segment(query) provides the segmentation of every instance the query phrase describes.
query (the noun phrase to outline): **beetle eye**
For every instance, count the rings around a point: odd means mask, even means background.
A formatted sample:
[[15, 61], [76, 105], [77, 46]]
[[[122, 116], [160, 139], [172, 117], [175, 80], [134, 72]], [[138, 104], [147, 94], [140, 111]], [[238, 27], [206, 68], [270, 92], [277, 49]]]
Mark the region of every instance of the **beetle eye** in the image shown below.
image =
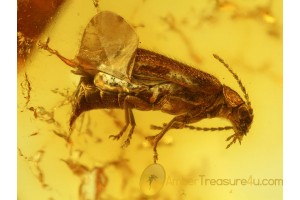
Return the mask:
[[240, 119], [245, 119], [249, 117], [250, 115], [250, 114], [247, 108], [245, 107], [247, 106], [240, 106], [240, 108], [238, 110], [238, 115]]

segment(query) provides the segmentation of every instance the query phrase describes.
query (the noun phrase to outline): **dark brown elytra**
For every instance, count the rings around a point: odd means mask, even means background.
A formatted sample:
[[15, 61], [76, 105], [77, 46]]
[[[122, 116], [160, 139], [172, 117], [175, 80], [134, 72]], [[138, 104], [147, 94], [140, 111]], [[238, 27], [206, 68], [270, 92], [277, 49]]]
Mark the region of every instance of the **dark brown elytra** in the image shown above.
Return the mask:
[[[57, 56], [68, 65], [75, 69], [74, 73], [79, 74], [81, 78], [74, 96], [73, 109], [70, 121], [70, 128], [81, 113], [94, 109], [113, 108], [125, 109], [126, 124], [119, 134], [109, 136], [114, 139], [119, 139], [127, 129], [130, 123], [131, 127], [127, 139], [123, 145], [125, 147], [129, 145], [136, 124], [132, 110], [136, 109], [145, 111], [152, 110], [158, 110], [176, 116], [162, 127], [152, 127], [161, 131], [156, 135], [145, 138], [153, 145], [154, 155], [154, 162], [158, 160], [157, 145], [167, 131], [173, 128], [178, 129], [187, 128], [206, 131], [223, 130], [233, 129], [234, 134], [226, 139], [231, 141], [227, 148], [237, 141], [241, 142], [249, 130], [253, 119], [253, 111], [246, 91], [239, 78], [223, 60], [215, 54], [214, 57], [222, 63], [232, 74], [237, 81], [245, 97], [245, 101], [233, 90], [229, 87], [220, 83], [218, 79], [209, 74], [154, 52], [138, 48], [138, 37], [129, 24], [121, 17], [109, 11], [104, 11], [93, 17], [85, 29], [79, 52], [75, 59], [71, 60], [64, 57], [48, 46], [48, 42], [39, 44], [40, 47]], [[188, 124], [199, 122], [203, 119], [216, 117], [228, 119], [233, 126], [214, 128], [198, 128]]]

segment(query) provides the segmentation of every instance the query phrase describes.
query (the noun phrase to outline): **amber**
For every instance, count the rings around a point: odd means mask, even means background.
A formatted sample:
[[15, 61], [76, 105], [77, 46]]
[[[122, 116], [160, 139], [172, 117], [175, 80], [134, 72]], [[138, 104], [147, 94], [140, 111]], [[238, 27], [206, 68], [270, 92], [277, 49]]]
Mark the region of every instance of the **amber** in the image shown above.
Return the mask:
[[[242, 145], [236, 144], [227, 149], [225, 139], [234, 132], [230, 129], [215, 131], [207, 131], [183, 129], [171, 129], [159, 143], [159, 164], [164, 168], [166, 175], [165, 183], [159, 192], [149, 198], [141, 191], [139, 183], [143, 172], [153, 161], [153, 151], [144, 137], [157, 134], [157, 130], [150, 129], [151, 125], [161, 126], [173, 117], [159, 111], [133, 111], [137, 125], [129, 146], [123, 149], [120, 147], [126, 138], [114, 141], [107, 137], [112, 134], [117, 134], [124, 125], [124, 110], [99, 109], [87, 112], [77, 119], [72, 130], [68, 129], [72, 97], [80, 77], [70, 72], [71, 68], [49, 53], [34, 46], [26, 58], [24, 65], [18, 72], [18, 199], [42, 200], [89, 199], [282, 199], [282, 1], [270, 1], [257, 0], [249, 2], [238, 0], [216, 1], [161, 1], [157, 0], [149, 1], [140, 0], [116, 1], [103, 0], [99, 1], [66, 1], [45, 28], [38, 39], [45, 41], [50, 38], [50, 45], [68, 58], [73, 58], [78, 53], [84, 29], [92, 17], [100, 10], [108, 10], [119, 14], [134, 27], [140, 41], [139, 47], [162, 54], [213, 75], [221, 82], [243, 95], [235, 79], [212, 55], [217, 54], [223, 58], [239, 76], [247, 90], [255, 116], [251, 129], [243, 140]], [[208, 119], [193, 125], [200, 127], [225, 127], [231, 125], [224, 119]], [[100, 5], [96, 8], [94, 2]], [[153, 175], [150, 180], [155, 181]]]

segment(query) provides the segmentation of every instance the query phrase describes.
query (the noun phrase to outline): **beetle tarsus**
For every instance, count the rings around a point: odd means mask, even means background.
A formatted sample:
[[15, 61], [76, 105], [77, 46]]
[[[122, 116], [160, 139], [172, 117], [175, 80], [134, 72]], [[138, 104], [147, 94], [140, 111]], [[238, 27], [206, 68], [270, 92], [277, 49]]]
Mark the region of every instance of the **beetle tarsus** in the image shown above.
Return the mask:
[[128, 147], [130, 144], [130, 140], [128, 137], [122, 145], [121, 148], [123, 148], [123, 149]]
[[125, 118], [126, 124], [123, 128], [118, 135], [110, 135], [109, 138], [111, 138], [115, 140], [119, 140], [120, 138], [124, 133], [126, 131], [129, 124], [131, 125], [131, 128], [127, 138], [121, 147], [124, 148], [125, 148], [130, 144], [130, 140], [131, 140], [134, 129], [136, 125], [134, 117], [132, 110], [129, 105], [128, 99], [130, 98], [126, 97], [127, 101], [126, 99], [124, 103], [125, 114]]
[[154, 163], [156, 163], [158, 159], [158, 154], [155, 148], [153, 158], [154, 159]]
[[108, 137], [114, 140], [119, 140], [123, 135], [127, 128], [129, 124], [128, 124], [124, 126], [122, 130], [121, 130], [119, 134], [115, 135], [111, 135]]
[[124, 143], [123, 142], [122, 148], [125, 148], [129, 146], [132, 136], [135, 126], [135, 122], [130, 124], [132, 125], [130, 126], [132, 126], [129, 133], [127, 138]]
[[226, 149], [228, 149], [231, 145], [236, 143], [237, 139], [241, 145], [242, 137], [239, 133], [235, 133], [237, 134], [234, 134], [230, 136], [226, 139], [226, 141], [230, 141], [232, 138], [232, 141], [227, 145]]
[[230, 146], [236, 142], [234, 138], [226, 147], [227, 150]]
[[124, 148], [126, 148], [130, 145], [131, 137], [128, 137], [124, 142], [121, 147]]
[[[128, 136], [124, 143], [123, 143], [121, 147], [124, 148], [128, 147], [130, 144], [130, 143], [132, 136], [135, 126], [136, 125], [132, 126]], [[114, 140], [119, 140], [123, 135], [127, 128], [129, 124], [129, 122], [120, 132], [119, 134], [115, 135], [111, 135], [108, 137]]]

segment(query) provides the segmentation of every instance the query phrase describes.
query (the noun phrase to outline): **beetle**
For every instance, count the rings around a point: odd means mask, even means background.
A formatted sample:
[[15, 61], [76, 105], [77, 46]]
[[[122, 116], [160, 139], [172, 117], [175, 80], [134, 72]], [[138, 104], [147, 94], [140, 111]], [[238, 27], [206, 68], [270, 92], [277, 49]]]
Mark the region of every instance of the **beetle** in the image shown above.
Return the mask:
[[74, 100], [72, 104], [72, 113], [70, 119], [70, 127], [81, 113], [94, 109], [113, 108], [125, 109], [126, 124], [119, 134], [109, 137], [118, 140], [131, 124], [127, 139], [122, 146], [128, 146], [136, 125], [132, 109], [145, 111], [158, 110], [175, 116], [172, 120], [163, 126], [157, 135], [146, 137], [153, 147], [155, 164], [158, 158], [157, 145], [167, 131], [173, 128], [178, 129], [193, 127], [188, 125], [207, 118], [224, 118], [230, 121], [233, 127], [218, 128], [219, 130], [232, 129], [235, 133], [226, 139], [231, 141], [227, 148], [237, 141], [241, 142], [250, 129], [253, 119], [253, 110], [246, 90], [239, 78], [223, 60], [215, 54], [214, 57], [222, 63], [236, 79], [244, 95], [245, 102], [237, 92], [222, 83], [212, 75], [157, 53], [138, 47], [139, 39], [133, 28], [120, 16], [110, 11], [102, 11], [94, 16], [90, 21], [84, 31], [79, 52], [74, 59], [68, 59], [48, 46], [49, 40], [45, 43], [39, 43], [39, 47], [57, 56], [68, 65], [74, 69], [72, 72], [81, 76], [77, 89], [74, 94]]

